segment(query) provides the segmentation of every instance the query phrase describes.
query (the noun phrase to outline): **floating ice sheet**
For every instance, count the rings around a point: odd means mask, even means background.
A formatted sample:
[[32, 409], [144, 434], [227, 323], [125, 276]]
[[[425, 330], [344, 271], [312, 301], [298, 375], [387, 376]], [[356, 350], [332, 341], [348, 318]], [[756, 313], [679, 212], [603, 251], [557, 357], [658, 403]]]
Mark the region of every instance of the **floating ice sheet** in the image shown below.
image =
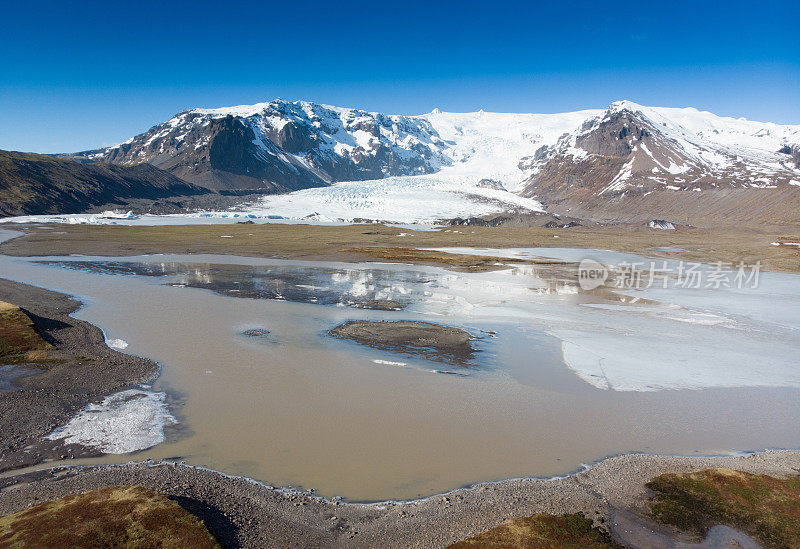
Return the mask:
[[169, 412], [165, 399], [165, 393], [134, 389], [130, 389], [107, 396], [100, 404], [90, 404], [65, 425], [46, 437], [50, 440], [64, 439], [65, 443], [73, 443], [96, 448], [105, 453], [114, 454], [122, 454], [146, 449], [165, 441], [164, 427], [177, 421]]

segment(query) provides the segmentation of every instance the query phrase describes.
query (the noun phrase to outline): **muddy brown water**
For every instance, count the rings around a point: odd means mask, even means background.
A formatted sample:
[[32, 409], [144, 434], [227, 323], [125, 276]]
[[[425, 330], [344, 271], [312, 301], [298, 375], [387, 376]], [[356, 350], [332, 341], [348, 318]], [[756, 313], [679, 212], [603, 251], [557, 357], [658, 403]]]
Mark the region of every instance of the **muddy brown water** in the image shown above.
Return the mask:
[[[313, 488], [321, 495], [368, 501], [426, 496], [472, 483], [517, 477], [562, 475], [606, 456], [629, 452], [676, 454], [725, 453], [774, 447], [797, 447], [800, 439], [800, 391], [795, 387], [718, 387], [654, 391], [604, 391], [580, 378], [564, 363], [561, 340], [547, 333], [548, 311], [566, 312], [595, 297], [555, 291], [564, 284], [538, 272], [459, 274], [429, 267], [319, 264], [217, 256], [147, 256], [131, 260], [160, 266], [157, 276], [122, 276], [101, 265], [107, 258], [59, 258], [94, 263], [98, 268], [39, 264], [29, 260], [0, 257], [2, 276], [77, 295], [86, 305], [77, 315], [104, 328], [109, 339], [124, 339], [129, 345], [125, 351], [157, 360], [163, 370], [153, 388], [168, 392], [171, 410], [180, 423], [167, 429], [167, 441], [135, 454], [99, 458], [86, 463], [172, 458], [277, 485]], [[479, 365], [464, 376], [441, 375], [442, 365], [417, 356], [379, 350], [332, 338], [325, 332], [351, 319], [416, 319], [462, 327], [476, 336]], [[258, 273], [271, 270], [299, 276], [286, 283], [281, 299], [253, 293], [259, 287]], [[373, 311], [353, 303], [374, 300], [398, 300], [408, 304], [402, 311]], [[233, 282], [253, 290], [244, 297], [232, 296]], [[248, 330], [267, 330], [258, 337], [243, 335]], [[543, 315], [526, 316], [528, 310], [544, 311]], [[514, 276], [512, 291], [503, 287]]]

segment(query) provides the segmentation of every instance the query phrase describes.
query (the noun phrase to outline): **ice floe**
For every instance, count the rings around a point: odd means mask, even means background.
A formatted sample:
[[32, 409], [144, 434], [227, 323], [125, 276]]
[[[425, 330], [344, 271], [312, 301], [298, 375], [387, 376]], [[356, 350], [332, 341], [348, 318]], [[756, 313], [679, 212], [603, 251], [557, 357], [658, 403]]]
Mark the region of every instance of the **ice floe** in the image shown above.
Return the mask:
[[129, 389], [108, 396], [100, 403], [90, 404], [64, 425], [46, 437], [50, 440], [64, 439], [64, 443], [73, 443], [95, 448], [105, 453], [114, 454], [123, 454], [146, 449], [165, 441], [164, 427], [177, 422], [168, 409], [165, 393], [136, 389]]
[[404, 367], [402, 366], [407, 366], [407, 363], [403, 362], [399, 362], [391, 361], [380, 359], [374, 359], [373, 362], [377, 364], [388, 365], [399, 366]]
[[125, 340], [121, 339], [106, 339], [106, 343], [109, 347], [120, 350], [127, 348], [129, 344]]

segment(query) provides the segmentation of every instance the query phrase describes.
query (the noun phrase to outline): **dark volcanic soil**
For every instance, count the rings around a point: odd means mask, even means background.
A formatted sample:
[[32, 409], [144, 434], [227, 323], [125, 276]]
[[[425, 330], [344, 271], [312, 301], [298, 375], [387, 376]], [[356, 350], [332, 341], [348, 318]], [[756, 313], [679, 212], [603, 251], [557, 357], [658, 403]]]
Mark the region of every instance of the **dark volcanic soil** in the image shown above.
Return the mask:
[[[47, 362], [27, 364], [37, 373], [23, 377], [17, 377], [11, 382], [18, 390], [0, 392], [0, 471], [36, 464], [45, 460], [92, 455], [94, 451], [78, 445], [64, 445], [56, 441], [43, 441], [43, 437], [67, 422], [80, 410], [92, 401], [150, 379], [157, 373], [158, 366], [151, 361], [112, 350], [106, 344], [102, 331], [97, 327], [68, 316], [80, 307], [81, 303], [66, 295], [23, 284], [0, 279], [0, 300], [22, 307], [34, 321], [35, 328], [42, 338], [54, 346], [55, 350], [49, 353]], [[27, 368], [23, 362], [14, 368]]]
[[459, 328], [421, 321], [375, 321], [357, 320], [346, 322], [330, 330], [329, 335], [341, 339], [347, 339], [379, 349], [421, 356], [427, 359], [458, 366], [469, 366], [476, 352], [472, 345], [474, 337], [468, 332]]

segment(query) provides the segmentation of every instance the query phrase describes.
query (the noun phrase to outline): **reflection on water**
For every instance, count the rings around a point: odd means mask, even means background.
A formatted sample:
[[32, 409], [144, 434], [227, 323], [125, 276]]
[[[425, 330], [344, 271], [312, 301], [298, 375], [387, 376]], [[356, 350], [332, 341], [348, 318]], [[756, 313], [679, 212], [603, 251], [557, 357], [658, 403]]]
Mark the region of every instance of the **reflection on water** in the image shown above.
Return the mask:
[[[461, 280], [458, 274], [434, 276], [421, 269], [343, 268], [288, 266], [264, 266], [183, 262], [94, 261], [73, 260], [47, 261], [35, 261], [39, 264], [99, 274], [160, 277], [168, 277], [171, 286], [208, 289], [229, 297], [271, 299], [291, 302], [346, 306], [362, 309], [391, 311], [405, 309], [411, 304], [441, 298], [454, 299], [447, 295], [453, 283]], [[549, 295], [577, 294], [577, 281], [565, 279], [564, 263], [560, 265], [507, 265], [507, 275], [524, 281], [524, 294]], [[490, 289], [491, 294], [499, 295], [507, 291], [507, 287]], [[481, 291], [487, 290], [495, 281], [486, 280]]]
[[[800, 417], [800, 385], [797, 280], [766, 275], [759, 294], [647, 292], [624, 296], [607, 292], [577, 293], [573, 279], [526, 264], [491, 273], [457, 273], [430, 267], [296, 262], [220, 256], [145, 256], [127, 261], [105, 258], [60, 259], [46, 265], [0, 256], [2, 276], [79, 295], [85, 306], [77, 316], [101, 326], [109, 337], [128, 341], [125, 351], [157, 360], [164, 368], [153, 389], [181, 399], [170, 411], [182, 423], [179, 435], [137, 455], [136, 459], [182, 457], [190, 463], [245, 475], [279, 486], [300, 485], [357, 500], [417, 497], [475, 482], [521, 476], [562, 474], [608, 455], [633, 451], [673, 454], [711, 453], [799, 445], [800, 423], [786, 419]], [[440, 364], [327, 336], [329, 330], [349, 320], [415, 320], [457, 326], [478, 337], [480, 368], [465, 370], [469, 376], [435, 375]], [[402, 304], [402, 310], [384, 310], [370, 302]], [[103, 461], [126, 461], [130, 456], [106, 456]], [[580, 260], [580, 249], [564, 259]]]
[[44, 261], [43, 264], [102, 274], [170, 277], [172, 285], [208, 289], [223, 295], [234, 297], [283, 300], [293, 302], [348, 306], [357, 308], [379, 310], [402, 310], [413, 300], [420, 298], [426, 291], [416, 286], [424, 283], [429, 289], [436, 287], [435, 281], [429, 279], [424, 273], [415, 271], [394, 271], [378, 269], [328, 269], [322, 268], [284, 267], [180, 263], [161, 263], [102, 261]]

